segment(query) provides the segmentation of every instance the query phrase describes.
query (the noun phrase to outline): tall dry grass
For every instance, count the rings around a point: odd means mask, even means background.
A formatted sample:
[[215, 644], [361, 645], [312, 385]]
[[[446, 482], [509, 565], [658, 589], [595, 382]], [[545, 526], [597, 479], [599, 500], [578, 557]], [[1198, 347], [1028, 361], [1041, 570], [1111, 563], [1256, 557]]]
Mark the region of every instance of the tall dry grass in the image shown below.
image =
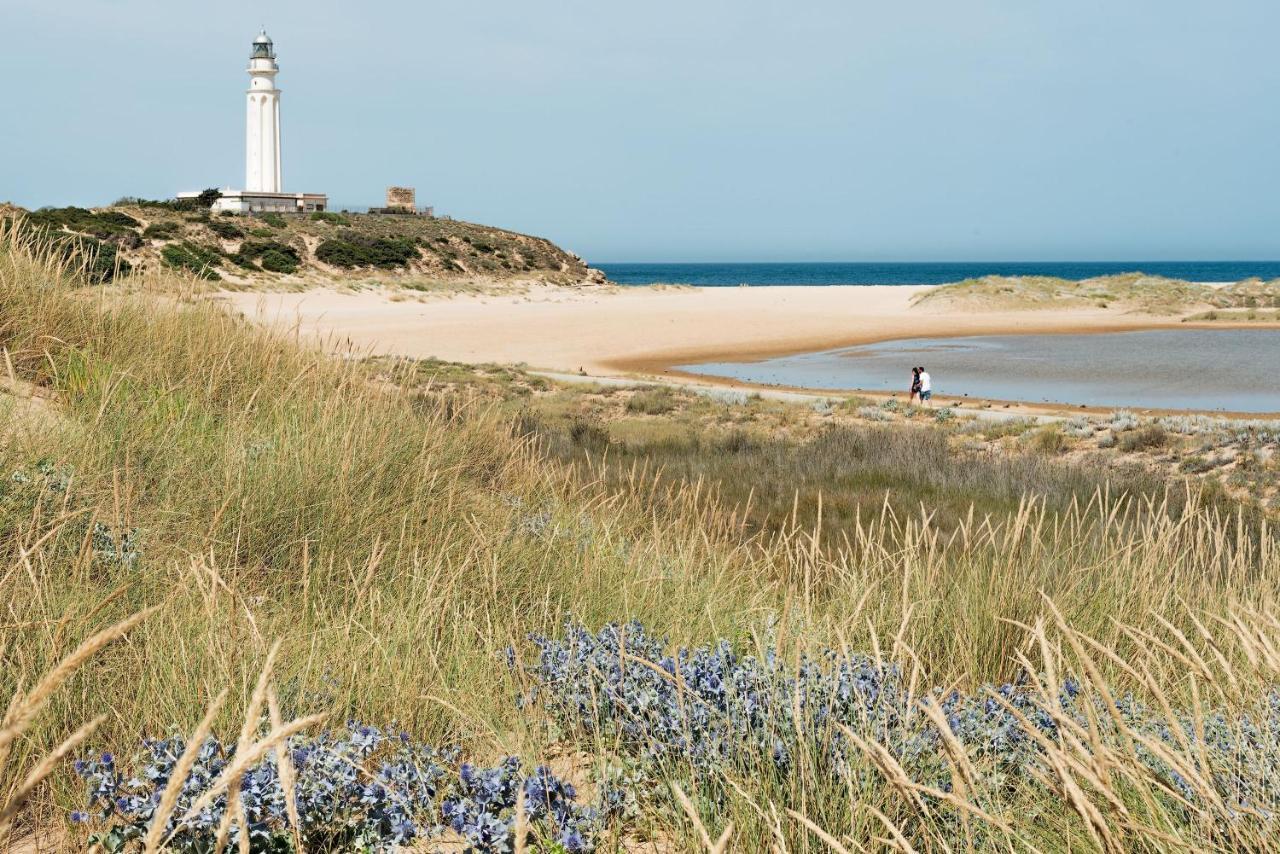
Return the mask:
[[[424, 738], [457, 739], [478, 755], [515, 750], [535, 757], [549, 748], [544, 728], [520, 716], [511, 700], [517, 687], [494, 653], [534, 632], [554, 632], [568, 612], [591, 624], [634, 618], [678, 641], [749, 637], [767, 623], [790, 648], [830, 644], [870, 650], [909, 663], [919, 683], [976, 685], [1080, 655], [1071, 638], [1095, 661], [1098, 682], [1186, 702], [1196, 690], [1238, 707], [1255, 700], [1271, 675], [1270, 631], [1280, 565], [1273, 532], [1174, 494], [1178, 506], [1103, 492], [1054, 510], [1030, 499], [1009, 516], [968, 518], [944, 533], [921, 514], [859, 514], [837, 537], [798, 523], [772, 535], [744, 533], [740, 512], [708, 498], [705, 483], [671, 486], [659, 502], [651, 475], [588, 478], [545, 460], [536, 446], [475, 402], [425, 400], [394, 375], [377, 379], [361, 364], [258, 329], [165, 276], [136, 278], [112, 289], [86, 287], [72, 264], [9, 234], [0, 245], [0, 339], [10, 392], [0, 404], [0, 475], [7, 479], [0, 506], [0, 590], [7, 605], [0, 627], [0, 698], [21, 697], [31, 675], [47, 672], [99, 628], [153, 607], [125, 641], [80, 664], [11, 746], [6, 780], [24, 780], [88, 721], [100, 720], [91, 742], [126, 753], [141, 733], [237, 730], [262, 708], [259, 674], [274, 640], [275, 721], [317, 714], [399, 723]], [[814, 833], [790, 809], [854, 851], [878, 837], [942, 851], [901, 782], [875, 786], [875, 795], [816, 804], [803, 786], [737, 780], [745, 795], [713, 809], [699, 801], [709, 841], [733, 820], [737, 850], [817, 850]], [[1107, 848], [1118, 826], [1103, 780], [1078, 783], [1079, 770], [1125, 758], [1092, 759], [1085, 737], [1055, 747], [1066, 807], [1049, 811], [1034, 835]], [[32, 789], [17, 817], [19, 832], [54, 822], [81, 797], [65, 768]], [[1202, 645], [1210, 614], [1224, 616], [1234, 638], [1191, 655], [1171, 631]], [[663, 812], [667, 837], [692, 841], [701, 833]], [[1189, 684], [1185, 661], [1202, 661], [1206, 670]], [[1038, 623], [1061, 628], [1050, 642], [1035, 630]], [[18, 396], [34, 394], [39, 407], [17, 405]]]

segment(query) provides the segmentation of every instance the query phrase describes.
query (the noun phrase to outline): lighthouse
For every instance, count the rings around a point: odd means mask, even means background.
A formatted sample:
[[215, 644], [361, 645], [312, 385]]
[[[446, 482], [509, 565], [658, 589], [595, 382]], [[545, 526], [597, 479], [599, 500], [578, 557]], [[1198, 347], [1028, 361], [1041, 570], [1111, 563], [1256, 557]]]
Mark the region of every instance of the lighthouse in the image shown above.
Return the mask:
[[249, 66], [250, 84], [247, 93], [246, 137], [246, 168], [245, 189], [251, 192], [280, 193], [282, 189], [281, 171], [280, 120], [280, 91], [276, 86], [276, 76], [279, 70], [272, 41], [264, 29], [253, 41]]
[[[245, 152], [245, 189], [222, 189], [212, 209], [220, 212], [243, 213], [300, 213], [326, 210], [328, 202], [327, 195], [318, 193], [286, 193], [283, 188], [281, 161], [281, 138], [280, 93], [276, 80], [279, 69], [273, 41], [264, 30], [252, 41], [248, 69], [250, 80], [246, 95]], [[199, 192], [178, 193], [178, 199], [199, 197]]]

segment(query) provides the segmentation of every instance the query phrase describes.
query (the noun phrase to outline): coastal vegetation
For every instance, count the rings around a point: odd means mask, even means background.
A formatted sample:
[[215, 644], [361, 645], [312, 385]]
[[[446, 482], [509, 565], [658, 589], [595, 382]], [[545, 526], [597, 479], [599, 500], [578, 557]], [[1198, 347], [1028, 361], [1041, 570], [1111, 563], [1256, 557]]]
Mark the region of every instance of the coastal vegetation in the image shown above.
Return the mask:
[[986, 276], [939, 287], [922, 293], [916, 300], [916, 305], [959, 306], [988, 309], [1109, 308], [1152, 314], [1176, 314], [1197, 309], [1280, 307], [1280, 280], [1263, 281], [1256, 278], [1219, 286], [1190, 282], [1136, 272], [1090, 278], [1077, 281], [1045, 276]]
[[337, 213], [240, 215], [212, 214], [208, 205], [186, 200], [171, 203], [126, 199], [107, 209], [45, 208], [30, 212], [10, 207], [0, 212], [0, 219], [20, 220], [76, 252], [94, 255], [97, 280], [110, 280], [119, 269], [168, 267], [187, 271], [229, 287], [297, 287], [344, 282], [363, 271], [397, 276], [407, 284], [477, 280], [539, 282], [564, 285], [604, 281], [580, 259], [543, 239], [495, 228], [434, 217]]
[[[255, 851], [437, 849], [581, 851], [1130, 850], [1268, 850], [1277, 834], [1280, 548], [1266, 510], [1210, 485], [1212, 473], [1171, 477], [1158, 455], [1223, 455], [1234, 467], [1274, 465], [1275, 425], [1117, 413], [1052, 424], [1056, 440], [1032, 440], [1046, 425], [931, 413], [894, 401], [715, 399], [667, 388], [566, 387], [518, 369], [390, 359], [337, 358], [228, 314], [176, 270], [96, 285], [86, 260], [9, 230], [0, 241], [0, 519], [0, 589], [8, 606], [0, 628], [0, 844], [39, 839], [60, 848], [215, 850], [219, 838]], [[1120, 439], [1145, 436], [1126, 457]]]

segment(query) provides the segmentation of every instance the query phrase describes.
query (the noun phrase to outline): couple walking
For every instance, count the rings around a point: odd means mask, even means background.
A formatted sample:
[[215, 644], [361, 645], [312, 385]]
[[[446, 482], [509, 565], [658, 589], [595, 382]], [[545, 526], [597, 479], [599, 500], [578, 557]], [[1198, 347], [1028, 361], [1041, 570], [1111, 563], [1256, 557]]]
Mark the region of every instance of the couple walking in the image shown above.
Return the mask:
[[913, 367], [909, 402], [914, 403], [918, 399], [922, 405], [931, 406], [930, 400], [932, 395], [931, 386], [931, 378], [928, 372], [922, 367]]

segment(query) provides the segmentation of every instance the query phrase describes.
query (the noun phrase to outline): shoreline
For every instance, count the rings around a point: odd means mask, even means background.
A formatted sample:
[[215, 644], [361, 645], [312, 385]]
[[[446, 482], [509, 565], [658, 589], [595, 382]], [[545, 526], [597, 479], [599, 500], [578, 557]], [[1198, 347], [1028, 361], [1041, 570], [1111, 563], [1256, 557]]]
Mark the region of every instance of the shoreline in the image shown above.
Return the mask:
[[[1182, 321], [1182, 316], [1138, 314], [1094, 307], [995, 310], [913, 305], [915, 298], [936, 286], [889, 285], [799, 286], [724, 287], [720, 288], [624, 286], [572, 289], [537, 286], [519, 293], [423, 297], [394, 290], [268, 292], [221, 291], [211, 296], [256, 321], [317, 339], [327, 349], [462, 362], [522, 365], [534, 370], [644, 382], [667, 381], [752, 390], [780, 388], [702, 375], [675, 367], [711, 361], [752, 361], [776, 356], [829, 350], [899, 339], [1031, 334], [1092, 334], [1163, 329], [1280, 328], [1276, 322]], [[1115, 409], [990, 400], [1006, 412], [1085, 413]], [[884, 391], [795, 389], [800, 392], [830, 396], [857, 394], [871, 398], [889, 397]], [[1230, 413], [1207, 410], [1168, 410], [1225, 417], [1264, 418], [1270, 413]]]

